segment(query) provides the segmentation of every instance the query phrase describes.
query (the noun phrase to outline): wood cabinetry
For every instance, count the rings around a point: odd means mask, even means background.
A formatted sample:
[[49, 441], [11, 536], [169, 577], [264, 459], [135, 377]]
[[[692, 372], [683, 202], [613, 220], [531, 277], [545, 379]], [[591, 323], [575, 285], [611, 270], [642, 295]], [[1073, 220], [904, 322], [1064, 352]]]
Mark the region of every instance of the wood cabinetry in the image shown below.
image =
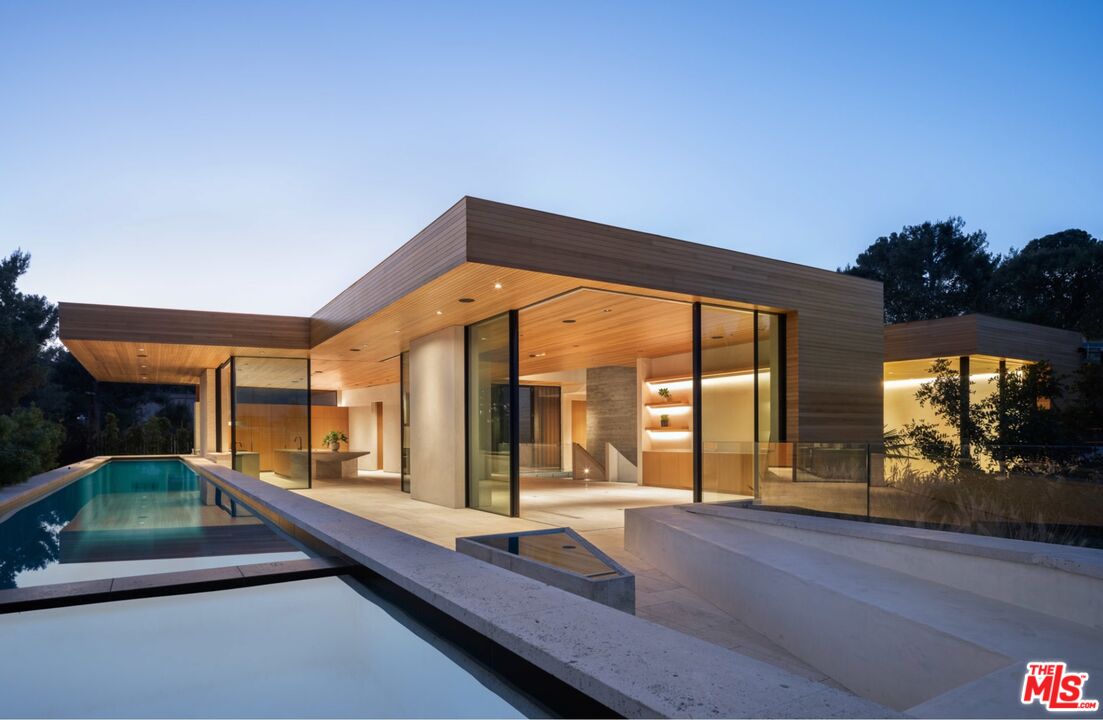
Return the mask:
[[643, 485], [683, 489], [692, 489], [693, 467], [692, 451], [643, 451]]
[[275, 450], [314, 447], [322, 447], [321, 438], [332, 429], [348, 434], [348, 408], [335, 406], [312, 406], [310, 421], [312, 438], [306, 438], [307, 410], [306, 405], [292, 405], [249, 403], [237, 404], [236, 440], [239, 452], [255, 452], [259, 454], [259, 468], [260, 472], [277, 471]]

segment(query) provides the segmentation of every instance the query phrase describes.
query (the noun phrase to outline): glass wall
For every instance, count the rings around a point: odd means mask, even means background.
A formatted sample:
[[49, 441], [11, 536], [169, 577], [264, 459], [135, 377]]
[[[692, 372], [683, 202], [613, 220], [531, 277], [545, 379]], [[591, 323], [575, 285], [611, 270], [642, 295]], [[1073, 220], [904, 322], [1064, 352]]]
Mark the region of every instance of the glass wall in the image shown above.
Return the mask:
[[309, 360], [297, 358], [235, 357], [234, 362], [234, 469], [286, 488], [305, 488], [310, 486], [312, 456], [311, 449]]
[[755, 402], [757, 409], [756, 433], [757, 447], [755, 458], [756, 487], [755, 494], [759, 496], [761, 483], [774, 480], [781, 468], [791, 465], [791, 446], [783, 443], [785, 414], [784, 317], [767, 313], [759, 312], [756, 319], [757, 333], [756, 351]]
[[522, 474], [538, 474], [559, 471], [562, 467], [561, 440], [561, 389], [557, 386], [520, 385], [519, 390], [519, 405], [518, 409], [520, 468]]
[[701, 309], [701, 375], [700, 394], [701, 410], [701, 499], [705, 502], [714, 502], [754, 496], [755, 386], [755, 315], [753, 311], [703, 305]]
[[779, 445], [784, 436], [784, 318], [771, 314], [702, 304], [700, 332], [701, 362], [700, 400], [701, 436], [701, 500], [707, 502], [747, 499], [757, 495], [759, 482], [769, 479], [771, 463], [780, 464], [785, 449]]
[[401, 469], [401, 490], [407, 493], [411, 492], [410, 477], [410, 376], [409, 351], [400, 354], [400, 399]]
[[232, 357], [217, 369], [216, 376], [216, 406], [217, 415], [216, 438], [216, 449], [218, 453], [231, 453], [233, 442], [232, 403]]
[[512, 498], [511, 413], [510, 403], [511, 347], [510, 316], [505, 314], [467, 327], [466, 347], [467, 389], [467, 484], [468, 506], [509, 516], [514, 510]]

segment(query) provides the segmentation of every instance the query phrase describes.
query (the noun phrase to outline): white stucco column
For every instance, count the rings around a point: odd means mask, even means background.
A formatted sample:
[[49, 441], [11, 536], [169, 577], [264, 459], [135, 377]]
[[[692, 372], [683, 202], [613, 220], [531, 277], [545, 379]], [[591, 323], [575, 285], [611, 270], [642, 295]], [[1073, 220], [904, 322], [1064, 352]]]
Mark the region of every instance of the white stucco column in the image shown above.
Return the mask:
[[465, 426], [464, 327], [452, 326], [412, 341], [410, 345], [410, 452], [411, 496], [416, 499], [448, 507], [461, 508], [465, 506]]
[[196, 429], [197, 443], [194, 451], [201, 456], [216, 451], [215, 442], [216, 422], [216, 398], [215, 369], [207, 369], [199, 376], [198, 409], [196, 420]]

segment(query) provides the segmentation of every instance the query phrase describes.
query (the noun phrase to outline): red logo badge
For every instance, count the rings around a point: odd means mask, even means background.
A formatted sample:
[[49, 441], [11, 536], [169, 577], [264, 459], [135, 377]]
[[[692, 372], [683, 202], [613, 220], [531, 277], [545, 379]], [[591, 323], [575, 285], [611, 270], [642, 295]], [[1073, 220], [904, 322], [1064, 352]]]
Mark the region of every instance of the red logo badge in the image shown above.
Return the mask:
[[1029, 705], [1036, 701], [1043, 705], [1048, 711], [1064, 712], [1095, 711], [1099, 709], [1099, 701], [1094, 699], [1086, 699], [1083, 692], [1090, 674], [1083, 672], [1069, 672], [1065, 662], [1028, 662], [1021, 697], [1022, 704]]

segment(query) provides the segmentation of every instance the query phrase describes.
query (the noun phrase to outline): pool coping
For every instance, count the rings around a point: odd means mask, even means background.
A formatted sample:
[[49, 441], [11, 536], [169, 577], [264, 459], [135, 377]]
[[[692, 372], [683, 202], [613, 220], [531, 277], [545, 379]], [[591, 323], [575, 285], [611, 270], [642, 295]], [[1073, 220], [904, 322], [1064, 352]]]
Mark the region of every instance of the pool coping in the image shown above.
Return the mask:
[[862, 698], [788, 672], [742, 654], [600, 604], [355, 515], [302, 494], [288, 491], [205, 459], [189, 457], [183, 461], [201, 475], [216, 482], [289, 535], [307, 544], [319, 542], [371, 571], [621, 715], [635, 717], [897, 717], [898, 713]]
[[[49, 494], [94, 471], [111, 460], [112, 456], [98, 456], [35, 475], [20, 483], [0, 487], [0, 522], [4, 521], [27, 505]], [[169, 456], [176, 460], [181, 456]]]

